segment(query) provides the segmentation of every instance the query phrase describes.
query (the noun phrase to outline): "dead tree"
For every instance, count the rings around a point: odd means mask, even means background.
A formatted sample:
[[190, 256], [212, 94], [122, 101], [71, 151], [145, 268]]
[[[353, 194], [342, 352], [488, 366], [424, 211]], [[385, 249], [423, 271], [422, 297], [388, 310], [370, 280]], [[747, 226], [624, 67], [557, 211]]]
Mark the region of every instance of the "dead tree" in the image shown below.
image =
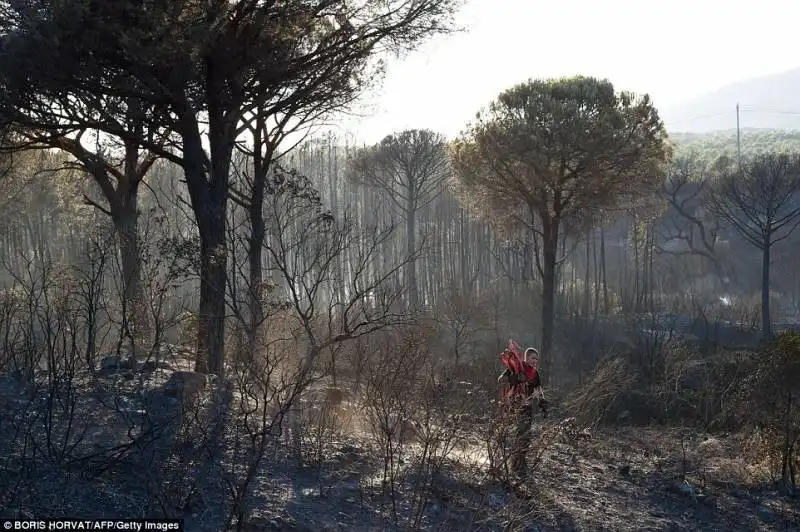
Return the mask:
[[800, 222], [800, 156], [771, 154], [758, 157], [741, 165], [739, 170], [724, 172], [713, 188], [707, 205], [710, 211], [732, 226], [742, 238], [762, 252], [762, 280], [761, 284], [762, 335], [765, 340], [772, 337], [770, 314], [770, 279], [771, 249], [777, 243], [789, 237]]
[[[447, 143], [443, 136], [428, 130], [408, 130], [396, 134], [390, 135], [374, 146], [362, 149], [351, 161], [351, 170], [353, 177], [359, 181], [378, 187], [383, 190], [393, 207], [401, 214], [406, 224], [406, 251], [409, 256], [416, 252], [417, 240], [417, 213], [439, 197], [444, 189], [444, 182], [450, 174], [450, 169], [447, 154]], [[406, 283], [409, 288], [409, 309], [416, 310], [419, 306], [419, 290], [417, 284], [416, 266], [413, 262], [408, 265], [406, 272]]]
[[[227, 269], [226, 228], [232, 156], [250, 110], [262, 108], [276, 115], [312, 94], [357, 94], [382, 72], [374, 59], [385, 52], [412, 48], [431, 35], [448, 31], [450, 18], [458, 4], [457, 0], [384, 1], [370, 0], [354, 6], [344, 0], [282, 3], [242, 0], [235, 2], [189, 3], [155, 2], [145, 10], [130, 9], [129, 3], [88, 2], [82, 9], [50, 0], [38, 0], [5, 8], [0, 15], [0, 28], [12, 43], [23, 44], [7, 55], [35, 58], [26, 75], [35, 83], [44, 75], [53, 93], [68, 103], [76, 94], [135, 99], [142, 108], [164, 110], [151, 118], [153, 123], [173, 132], [178, 140], [172, 149], [159, 148], [152, 137], [114, 128], [103, 130], [168, 158], [182, 167], [200, 238], [200, 294], [196, 370], [223, 376]], [[104, 112], [119, 116], [125, 109], [107, 108]], [[338, 14], [339, 24], [330, 23]], [[332, 90], [317, 92], [324, 86]]]

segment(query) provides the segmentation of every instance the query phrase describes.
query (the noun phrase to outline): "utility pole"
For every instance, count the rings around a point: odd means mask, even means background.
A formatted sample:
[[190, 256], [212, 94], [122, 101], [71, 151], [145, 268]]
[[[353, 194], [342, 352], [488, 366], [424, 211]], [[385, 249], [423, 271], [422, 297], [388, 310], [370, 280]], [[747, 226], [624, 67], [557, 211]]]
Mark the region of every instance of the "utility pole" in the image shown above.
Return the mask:
[[738, 166], [741, 171], [741, 143], [740, 131], [739, 108], [739, 104], [737, 101], [736, 108], [736, 112], [737, 134], [737, 146]]

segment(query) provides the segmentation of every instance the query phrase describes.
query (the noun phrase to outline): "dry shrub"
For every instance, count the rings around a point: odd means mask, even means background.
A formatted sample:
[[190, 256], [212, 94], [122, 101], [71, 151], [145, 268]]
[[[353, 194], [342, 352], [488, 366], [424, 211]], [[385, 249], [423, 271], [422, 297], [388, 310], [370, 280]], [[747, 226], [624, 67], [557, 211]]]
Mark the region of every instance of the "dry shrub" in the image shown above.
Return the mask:
[[731, 402], [749, 368], [750, 353], [721, 351], [706, 355], [694, 352], [681, 340], [664, 338], [660, 331], [651, 331], [652, 334], [642, 334], [633, 345], [617, 342], [613, 352], [600, 362], [584, 383], [571, 396], [567, 404], [567, 414], [575, 417], [580, 424], [593, 425], [597, 423], [647, 425], [652, 423], [675, 424], [683, 426], [695, 426], [706, 430], [738, 427], [740, 421], [731, 415]]
[[[234, 344], [233, 362], [229, 378], [232, 384], [233, 403], [228, 417], [225, 436], [228, 446], [224, 463], [219, 464], [228, 482], [232, 503], [226, 519], [228, 527], [237, 522], [241, 528], [253, 515], [252, 497], [263, 481], [261, 475], [265, 466], [275, 459], [280, 448], [279, 443], [288, 425], [292, 448], [301, 464], [315, 463], [321, 465], [332, 431], [326, 392], [313, 387], [320, 380], [316, 359], [310, 357], [307, 340], [297, 318], [287, 308], [275, 305], [267, 308], [265, 318], [258, 331], [249, 331], [243, 326], [238, 327], [239, 339]], [[336, 394], [332, 393], [332, 402], [336, 402]], [[250, 340], [250, 336], [255, 336], [255, 344]]]
[[795, 492], [800, 442], [800, 409], [798, 405], [800, 398], [800, 333], [784, 333], [766, 346], [755, 362], [753, 369], [742, 383], [740, 397], [736, 405], [740, 418], [757, 429], [758, 438], [752, 442], [753, 448], [761, 450], [762, 456], [772, 467], [772, 472], [780, 474], [783, 489], [790, 494]]
[[496, 414], [488, 417], [476, 428], [488, 460], [488, 475], [504, 486], [515, 490], [522, 482], [538, 477], [534, 473], [543, 462], [546, 453], [558, 442], [574, 443], [577, 432], [574, 425], [574, 418], [567, 418], [555, 424], [532, 422], [530, 441], [525, 450], [525, 475], [522, 479], [515, 473], [513, 465], [518, 418], [517, 414], [501, 407]]
[[733, 411], [742, 381], [748, 375], [752, 365], [753, 353], [740, 351], [732, 352], [722, 351], [700, 360], [693, 360], [686, 369], [680, 383], [682, 394], [688, 397], [689, 404], [696, 406], [694, 415], [699, 417], [699, 422], [708, 430], [738, 430], [741, 425]]
[[300, 419], [298, 426], [301, 443], [299, 457], [301, 465], [316, 467], [320, 473], [326, 457], [335, 443], [342, 440], [353, 431], [356, 426], [355, 417], [356, 408], [351, 405], [353, 398], [351, 394], [340, 388], [332, 387], [324, 387], [308, 391], [300, 398], [297, 405], [297, 412]]
[[401, 460], [409, 431], [402, 430], [404, 421], [412, 418], [414, 397], [419, 397], [420, 387], [429, 377], [423, 374], [427, 364], [426, 338], [423, 330], [410, 327], [380, 339], [373, 352], [373, 360], [369, 367], [364, 400], [364, 412], [370, 433], [383, 450], [384, 468], [384, 483], [392, 484], [398, 471], [397, 467]]
[[185, 346], [193, 346], [196, 344], [198, 331], [198, 316], [196, 312], [186, 311], [179, 315], [177, 319], [178, 323], [178, 344]]
[[746, 466], [742, 479], [745, 484], [763, 484], [772, 482], [781, 471], [782, 461], [782, 454], [780, 448], [775, 441], [775, 435], [761, 429], [755, 428], [745, 435], [740, 445], [740, 455]]
[[725, 435], [719, 438], [710, 437], [699, 445], [696, 452], [698, 463], [702, 466], [705, 477], [710, 482], [720, 484], [758, 487], [770, 482], [774, 479], [774, 471], [781, 469], [779, 458], [771, 454], [769, 442], [760, 431], [753, 431], [747, 434]]
[[471, 282], [466, 291], [460, 282], [453, 282], [431, 314], [431, 320], [438, 328], [439, 333], [436, 338], [438, 346], [444, 356], [442, 360], [457, 366], [462, 363], [474, 360], [476, 355], [480, 356], [480, 347], [477, 340], [481, 332], [485, 332], [490, 329], [491, 314], [484, 305], [480, 304], [477, 294]]
[[508, 414], [501, 410], [496, 414], [486, 419], [484, 423], [480, 425], [478, 430], [488, 458], [489, 474], [507, 485], [511, 483], [511, 477], [510, 464], [514, 430], [514, 423]]
[[359, 392], [365, 379], [368, 365], [371, 363], [371, 348], [372, 342], [369, 336], [357, 338], [343, 345], [337, 367], [338, 377], [351, 383], [353, 391]]
[[582, 387], [577, 390], [565, 403], [566, 411], [580, 424], [584, 426], [594, 426], [606, 419], [611, 408], [618, 396], [626, 391], [633, 389], [636, 381], [636, 373], [632, 369], [629, 363], [622, 357], [610, 357], [601, 362]]
[[457, 368], [454, 377], [469, 384], [475, 399], [478, 403], [475, 405], [476, 409], [476, 414], [485, 411], [487, 402], [498, 399], [502, 385], [498, 384], [497, 379], [502, 369], [498, 356], [501, 350], [496, 353], [487, 353], [482, 356], [475, 359], [468, 365], [463, 365]]
[[[347, 416], [351, 407], [355, 408], [347, 434], [364, 434], [375, 450], [381, 466], [375, 493], [382, 502], [382, 511], [396, 524], [407, 519], [405, 526], [419, 530], [431, 497], [442, 490], [443, 474], [459, 444], [468, 438], [470, 413], [474, 411], [476, 399], [471, 385], [436, 371], [435, 332], [433, 328], [418, 323], [413, 325], [397, 327], [371, 336], [360, 345], [368, 359], [363, 369], [361, 394], [350, 405], [345, 400], [341, 419]], [[401, 502], [407, 511], [399, 512]], [[453, 367], [443, 367], [444, 372]]]
[[[282, 308], [267, 308], [263, 321], [259, 326], [252, 343], [248, 337], [248, 327], [236, 320], [228, 329], [230, 336], [225, 346], [230, 346], [225, 359], [231, 361], [236, 370], [242, 370], [257, 378], [268, 369], [278, 371], [280, 376], [286, 377], [292, 376], [296, 369], [296, 363], [306, 344], [300, 339], [301, 332], [297, 320], [290, 311]], [[192, 322], [196, 324], [195, 317]]]

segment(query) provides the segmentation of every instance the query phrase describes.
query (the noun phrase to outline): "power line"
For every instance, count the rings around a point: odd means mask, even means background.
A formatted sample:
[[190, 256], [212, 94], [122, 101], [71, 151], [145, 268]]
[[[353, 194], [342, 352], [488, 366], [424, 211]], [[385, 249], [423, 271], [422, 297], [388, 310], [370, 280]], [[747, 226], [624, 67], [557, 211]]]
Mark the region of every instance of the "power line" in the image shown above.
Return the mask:
[[779, 110], [775, 109], [776, 110], [768, 109], [742, 109], [742, 112], [748, 112], [777, 114], [794, 115], [800, 115], [800, 111]]
[[679, 123], [688, 122], [701, 119], [714, 117], [718, 116], [727, 115], [731, 112], [728, 111], [719, 112], [710, 114], [701, 115], [689, 118], [672, 121], [667, 122], [671, 124]]
[[[764, 107], [742, 106], [737, 102], [735, 107], [736, 121], [737, 149], [737, 155], [738, 163], [741, 167], [741, 139], [740, 112], [754, 113], [773, 114], [792, 116], [800, 116], [800, 111], [770, 107]], [[665, 121], [664, 124], [670, 129], [674, 129], [676, 124], [720, 116], [728, 115], [731, 111], [723, 111], [683, 119], [674, 121]]]
[[767, 113], [788, 114], [795, 115], [800, 114], [800, 110], [786, 109], [777, 108], [773, 107], [760, 107], [744, 106], [740, 106], [740, 110], [743, 112], [758, 113]]
[[[785, 114], [786, 115], [800, 115], [800, 110], [792, 110], [776, 108], [771, 108], [765, 107], [761, 108], [746, 106], [739, 106], [739, 112], [756, 113]], [[732, 114], [732, 111], [722, 111], [720, 112], [710, 113], [677, 120], [670, 120], [666, 123], [673, 124], [678, 124], [708, 118]]]

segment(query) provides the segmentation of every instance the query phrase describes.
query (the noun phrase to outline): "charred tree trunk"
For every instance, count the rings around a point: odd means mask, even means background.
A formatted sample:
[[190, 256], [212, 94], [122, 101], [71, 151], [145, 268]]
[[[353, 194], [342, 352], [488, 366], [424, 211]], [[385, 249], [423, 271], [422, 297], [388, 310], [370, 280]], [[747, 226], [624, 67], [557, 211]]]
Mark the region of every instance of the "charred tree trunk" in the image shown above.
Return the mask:
[[624, 313], [629, 312], [629, 296], [630, 288], [629, 275], [628, 252], [629, 247], [628, 242], [630, 239], [629, 235], [630, 233], [627, 221], [625, 227], [625, 245], [620, 246], [620, 251], [618, 255], [620, 259], [619, 265], [617, 269], [618, 273], [618, 296], [620, 309]]
[[198, 325], [198, 355], [195, 367], [195, 371], [224, 376], [224, 363], [225, 287], [227, 277], [226, 264], [225, 214], [219, 214], [219, 204], [221, 200], [217, 199], [206, 211], [205, 229], [201, 229], [200, 247], [201, 259], [200, 282], [201, 280]]
[[198, 319], [197, 358], [194, 371], [213, 374], [224, 377], [225, 292], [227, 276], [226, 214], [229, 191], [229, 174], [233, 143], [228, 141], [231, 137], [231, 126], [223, 117], [221, 112], [210, 104], [209, 115], [209, 141], [211, 148], [210, 164], [206, 164], [207, 158], [202, 146], [200, 133], [193, 116], [183, 121], [187, 130], [183, 133], [186, 180], [198, 226], [200, 241], [200, 297]]
[[628, 306], [629, 311], [636, 313], [641, 312], [640, 299], [640, 262], [640, 244], [638, 230], [638, 223], [634, 221], [633, 243], [634, 259], [634, 278], [633, 297]]
[[764, 239], [762, 253], [762, 295], [761, 299], [762, 315], [762, 337], [764, 341], [768, 341], [772, 338], [770, 308], [770, 258], [771, 244], [769, 236]]
[[136, 143], [126, 142], [125, 149], [124, 178], [118, 184], [116, 201], [112, 203], [112, 217], [118, 236], [122, 267], [124, 296], [127, 308], [132, 319], [134, 345], [139, 344], [146, 345], [151, 339], [151, 324], [142, 286], [138, 228], [139, 215], [138, 208], [138, 188], [153, 161], [139, 164], [139, 149]]
[[137, 182], [125, 190], [119, 190], [118, 201], [112, 209], [112, 219], [117, 236], [121, 263], [124, 313], [125, 324], [134, 344], [133, 358], [136, 358], [136, 347], [147, 340], [148, 330], [148, 321], [142, 290], [138, 235]]
[[588, 321], [591, 310], [591, 294], [589, 286], [590, 284], [591, 250], [591, 244], [590, 240], [591, 234], [591, 230], [589, 230], [586, 235], [585, 252], [585, 267], [583, 293], [583, 318]]
[[[465, 293], [471, 288], [467, 286], [471, 271], [468, 259], [469, 255], [471, 232], [466, 220], [465, 210], [459, 207], [459, 230], [458, 234], [460, 235], [459, 243], [460, 259], [459, 280], [462, 292]], [[449, 234], [447, 237], [449, 242]]]
[[552, 351], [554, 331], [555, 311], [556, 269], [559, 230], [559, 221], [551, 218], [543, 218], [542, 256], [542, 339], [541, 352], [542, 380], [549, 380], [549, 372], [553, 365], [553, 355]]
[[647, 310], [650, 312], [655, 312], [655, 293], [656, 285], [654, 268], [655, 262], [655, 253], [656, 249], [655, 236], [653, 233], [652, 228], [647, 230], [650, 237], [650, 243], [647, 248], [648, 249], [647, 274], [647, 296], [649, 300]]
[[610, 304], [608, 286], [606, 271], [606, 260], [605, 237], [605, 230], [601, 226], [600, 239], [600, 261], [603, 295], [603, 302], [604, 314], [608, 315], [610, 311]]
[[793, 405], [792, 400], [792, 393], [788, 392], [786, 399], [786, 403], [784, 435], [784, 443], [782, 451], [782, 486], [786, 495], [790, 496], [794, 495], [795, 482], [792, 462], [794, 457], [793, 449], [794, 445], [792, 436], [791, 417]]
[[593, 298], [593, 319], [594, 323], [597, 323], [600, 306], [600, 275], [598, 259], [598, 254], [597, 243], [596, 238], [592, 240], [593, 277], [594, 281]]
[[255, 349], [259, 343], [258, 332], [264, 317], [263, 312], [263, 292], [264, 288], [262, 260], [262, 253], [265, 237], [265, 222], [263, 216], [264, 186], [256, 185], [254, 180], [255, 188], [252, 195], [248, 211], [251, 228], [251, 233], [248, 238], [248, 267], [249, 287], [248, 302], [249, 322], [247, 334], [248, 338], [248, 345], [251, 349]]
[[114, 226], [117, 233], [121, 258], [124, 292], [126, 300], [131, 301], [136, 297], [140, 289], [140, 271], [138, 243], [138, 226], [137, 193], [134, 187], [122, 196], [121, 203], [112, 215]]
[[248, 303], [249, 323], [247, 327], [247, 335], [248, 349], [252, 352], [258, 348], [260, 341], [259, 331], [264, 320], [263, 301], [264, 282], [263, 277], [262, 252], [266, 235], [266, 225], [263, 213], [267, 175], [269, 169], [271, 157], [271, 151], [269, 147], [266, 158], [261, 151], [263, 143], [264, 120], [263, 113], [259, 111], [254, 132], [253, 170], [252, 187], [248, 205], [248, 215], [250, 227], [250, 233], [248, 237]]
[[[409, 310], [413, 312], [419, 309], [419, 288], [417, 283], [416, 264], [416, 260], [409, 260], [406, 266], [407, 285], [409, 292]], [[406, 227], [407, 231], [406, 238], [407, 247], [406, 252], [410, 258], [416, 251], [416, 208], [411, 199], [407, 208], [406, 217]], [[413, 195], [410, 191], [408, 196], [413, 197]]]

